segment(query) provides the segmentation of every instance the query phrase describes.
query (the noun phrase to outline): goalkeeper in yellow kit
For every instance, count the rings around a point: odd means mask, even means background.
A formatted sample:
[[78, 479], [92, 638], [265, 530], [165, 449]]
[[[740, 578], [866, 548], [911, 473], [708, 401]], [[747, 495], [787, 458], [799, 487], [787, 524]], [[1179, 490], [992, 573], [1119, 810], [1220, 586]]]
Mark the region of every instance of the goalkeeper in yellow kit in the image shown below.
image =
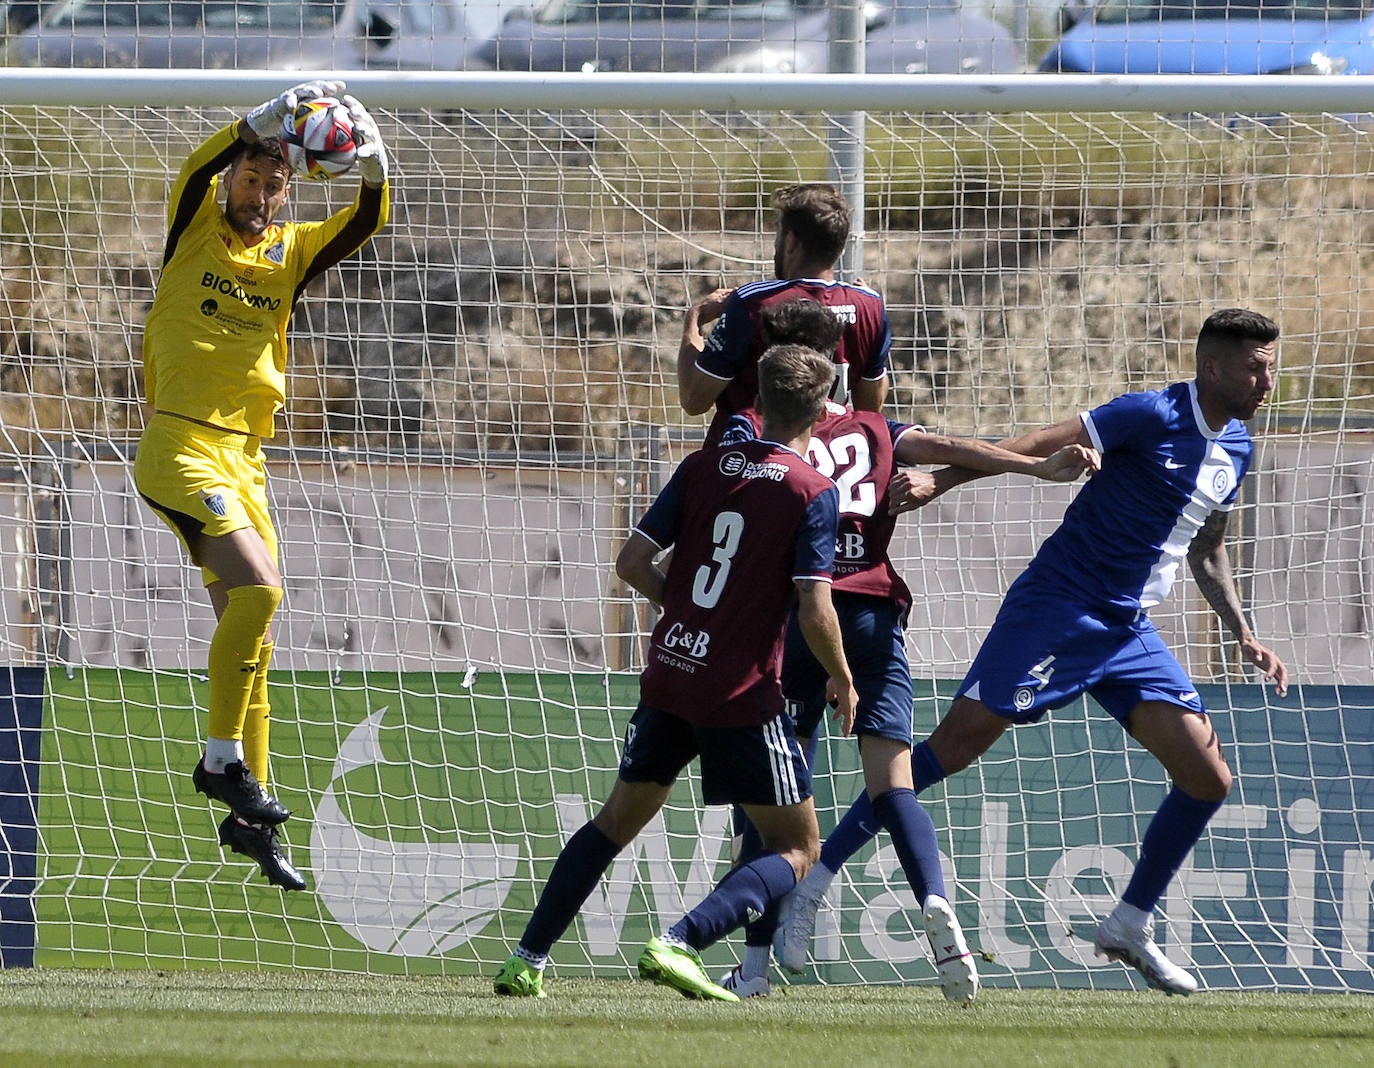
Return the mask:
[[[267, 671], [272, 652], [271, 621], [283, 595], [276, 536], [269, 513], [261, 441], [274, 435], [274, 418], [285, 402], [286, 324], [308, 282], [360, 248], [386, 221], [389, 208], [386, 153], [375, 124], [359, 102], [345, 96], [359, 146], [356, 168], [362, 180], [355, 203], [318, 224], [274, 221], [287, 199], [291, 173], [275, 137], [282, 121], [300, 102], [342, 92], [343, 82], [321, 81], [296, 86], [213, 135], [188, 156], [172, 189], [161, 275], [145, 329], [143, 350], [147, 402], [153, 411], [137, 449], [135, 479], [139, 493], [179, 536], [202, 575], [218, 621], [209, 649], [209, 721], [204, 755], [193, 770], [194, 787], [232, 809], [219, 828], [219, 843], [258, 862], [270, 882], [291, 891], [306, 888], [306, 880], [284, 854], [277, 829], [291, 814], [269, 791]], [[226, 193], [222, 209], [218, 197], [221, 171]]]

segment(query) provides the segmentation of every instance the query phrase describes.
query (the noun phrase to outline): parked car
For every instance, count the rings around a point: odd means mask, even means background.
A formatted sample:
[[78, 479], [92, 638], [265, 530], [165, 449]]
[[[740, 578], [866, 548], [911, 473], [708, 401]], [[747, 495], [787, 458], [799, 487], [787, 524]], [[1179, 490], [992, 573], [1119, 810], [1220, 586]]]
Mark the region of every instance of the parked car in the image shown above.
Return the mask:
[[1085, 8], [1066, 7], [1061, 13], [1062, 37], [1039, 64], [1040, 71], [1139, 74], [1162, 73], [1230, 74], [1353, 74], [1374, 72], [1374, 15], [1367, 0], [1102, 0]]
[[8, 64], [51, 67], [110, 67], [245, 69], [463, 69], [474, 40], [467, 30], [461, 0], [64, 0], [44, 7], [40, 22], [11, 39], [5, 50]]
[[[572, 71], [709, 71], [739, 73], [819, 73], [828, 70], [829, 13], [825, 0], [545, 0], [534, 10], [509, 12], [496, 35], [475, 50], [477, 58], [499, 70]], [[961, 10], [958, 0], [874, 0], [867, 7], [866, 70], [871, 73], [1010, 73], [1022, 69], [1018, 50], [1010, 32], [988, 18]]]

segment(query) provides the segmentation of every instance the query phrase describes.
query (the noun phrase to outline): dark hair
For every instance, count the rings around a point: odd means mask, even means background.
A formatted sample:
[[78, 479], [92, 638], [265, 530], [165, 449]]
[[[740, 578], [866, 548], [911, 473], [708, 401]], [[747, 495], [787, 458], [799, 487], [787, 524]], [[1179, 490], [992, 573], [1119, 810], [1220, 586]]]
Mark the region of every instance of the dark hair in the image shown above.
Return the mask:
[[285, 159], [279, 140], [275, 138], [264, 138], [254, 142], [244, 142], [230, 166], [236, 166], [243, 163], [265, 160], [284, 170], [289, 178], [292, 171]]
[[851, 221], [850, 207], [842, 194], [832, 185], [821, 183], [802, 183], [781, 188], [772, 195], [771, 204], [779, 213], [779, 224], [782, 231], [795, 235], [808, 257], [833, 263], [839, 260], [849, 236]]
[[826, 355], [833, 356], [844, 332], [844, 323], [824, 305], [812, 299], [799, 298], [765, 306], [762, 310], [760, 320], [761, 335], [765, 345], [795, 344], [809, 347]]
[[1228, 355], [1239, 350], [1247, 342], [1267, 344], [1278, 339], [1280, 332], [1277, 323], [1260, 313], [1242, 308], [1226, 308], [1214, 312], [1208, 316], [1199, 332], [1196, 349], [1198, 360], [1207, 357]]
[[835, 374], [835, 367], [831, 359], [811, 348], [800, 345], [775, 345], [767, 350], [759, 359], [759, 404], [765, 420], [790, 428], [803, 426], [816, 420], [822, 411]]

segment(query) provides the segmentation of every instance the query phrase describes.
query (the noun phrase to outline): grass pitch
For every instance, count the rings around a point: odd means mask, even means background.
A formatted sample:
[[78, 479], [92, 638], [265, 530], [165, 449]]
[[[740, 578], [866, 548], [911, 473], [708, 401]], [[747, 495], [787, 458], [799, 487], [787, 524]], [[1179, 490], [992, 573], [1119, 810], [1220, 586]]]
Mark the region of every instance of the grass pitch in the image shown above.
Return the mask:
[[555, 1066], [650, 1065], [680, 1066], [805, 1065], [884, 1068], [899, 1065], [1126, 1068], [1296, 1068], [1374, 1065], [1374, 1000], [1363, 996], [1217, 993], [1170, 999], [1153, 992], [1122, 993], [985, 990], [971, 1008], [949, 1007], [934, 987], [779, 987], [771, 998], [737, 1005], [690, 1003], [669, 990], [639, 981], [549, 980], [546, 1001], [496, 998], [487, 979], [400, 979], [334, 974], [11, 970], [0, 975], [0, 1063], [9, 1066], [126, 1065], [508, 1065]]

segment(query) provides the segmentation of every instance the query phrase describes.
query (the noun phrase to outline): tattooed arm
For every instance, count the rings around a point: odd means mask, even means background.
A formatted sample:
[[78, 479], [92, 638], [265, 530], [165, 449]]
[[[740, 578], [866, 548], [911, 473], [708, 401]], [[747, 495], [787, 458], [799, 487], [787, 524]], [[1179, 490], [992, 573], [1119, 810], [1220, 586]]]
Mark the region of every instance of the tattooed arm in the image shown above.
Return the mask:
[[1187, 558], [1198, 588], [1225, 626], [1235, 638], [1247, 660], [1259, 669], [1267, 679], [1274, 681], [1277, 694], [1282, 697], [1287, 691], [1287, 668], [1278, 656], [1259, 642], [1246, 623], [1240, 597], [1233, 580], [1229, 556], [1223, 542], [1227, 524], [1227, 512], [1216, 511], [1209, 516], [1189, 547]]

